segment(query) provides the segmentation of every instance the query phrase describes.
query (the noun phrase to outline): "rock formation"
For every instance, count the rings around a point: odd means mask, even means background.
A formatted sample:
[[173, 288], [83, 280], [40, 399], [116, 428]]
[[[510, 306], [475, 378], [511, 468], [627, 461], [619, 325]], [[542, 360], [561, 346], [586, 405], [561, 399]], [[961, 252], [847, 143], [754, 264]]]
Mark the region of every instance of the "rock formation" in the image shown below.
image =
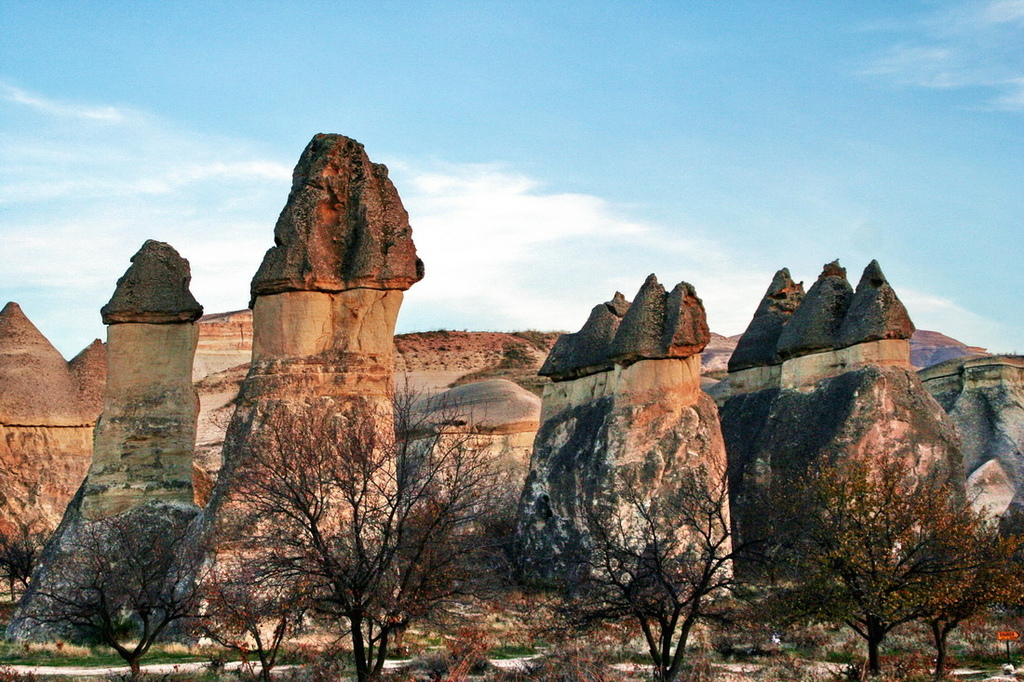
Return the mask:
[[252, 315], [250, 310], [245, 310], [203, 315], [198, 321], [199, 337], [193, 367], [193, 380], [198, 381], [206, 377], [250, 362], [252, 353]]
[[86, 474], [92, 454], [92, 434], [98, 413], [97, 398], [104, 384], [105, 362], [103, 345], [97, 340], [68, 363], [24, 314], [16, 303], [9, 302], [0, 313], [0, 463], [0, 533], [20, 523], [47, 530], [56, 527], [65, 508]]
[[495, 462], [499, 471], [507, 475], [508, 487], [517, 494], [521, 491], [530, 465], [530, 455], [538, 428], [541, 409], [541, 399], [510, 381], [502, 379], [492, 379], [458, 386], [441, 393], [423, 397], [413, 405], [412, 420], [418, 430], [442, 428], [460, 437], [466, 437], [466, 445], [487, 453], [488, 459]]
[[653, 499], [674, 489], [698, 466], [724, 471], [725, 454], [714, 403], [700, 388], [700, 353], [709, 339], [703, 305], [690, 285], [683, 282], [667, 293], [652, 274], [629, 306], [619, 294], [611, 301], [596, 307], [581, 331], [561, 337], [543, 370], [554, 381], [544, 388], [540, 426], [535, 442], [530, 471], [519, 505], [516, 542], [519, 568], [525, 580], [548, 584], [564, 578], [572, 556], [588, 545], [585, 511], [606, 498], [613, 485], [627, 471], [639, 472]]
[[[190, 272], [188, 263], [169, 245], [150, 240], [131, 259], [132, 264], [117, 284], [113, 297], [101, 312], [108, 329], [107, 372], [102, 414], [94, 432], [93, 457], [86, 479], [64, 513], [63, 520], [46, 547], [40, 565], [9, 626], [8, 635], [19, 640], [64, 633], [65, 627], [46, 627], [35, 619], [53, 601], [45, 594], [73, 588], [76, 565], [87, 566], [79, 556], [85, 538], [112, 519], [126, 523], [144, 522], [151, 528], [177, 532], [197, 514], [192, 491], [192, 454], [199, 403], [190, 379], [198, 332], [194, 323], [203, 312], [189, 291]], [[84, 376], [95, 375], [95, 348], [80, 358], [76, 369]]]
[[961, 435], [964, 470], [968, 478], [969, 492], [973, 493], [976, 506], [985, 506], [991, 514], [1004, 517], [1004, 524], [1016, 530], [1024, 527], [1024, 357], [1003, 355], [959, 358], [944, 362], [919, 372], [925, 387], [946, 410]]
[[416, 256], [407, 215], [383, 165], [371, 163], [360, 143], [340, 135], [316, 135], [303, 152], [294, 173], [292, 190], [275, 228], [275, 246], [268, 251], [252, 282], [253, 333], [252, 362], [239, 394], [223, 447], [223, 464], [198, 534], [207, 535], [215, 530], [222, 506], [231, 500], [232, 471], [245, 466], [246, 445], [251, 435], [282, 414], [291, 420], [313, 413], [367, 410], [378, 414], [389, 409], [394, 379], [394, 327], [404, 291], [423, 276], [423, 265]]
[[[758, 538], [772, 519], [770, 500], [782, 489], [820, 463], [849, 457], [872, 458], [895, 452], [907, 462], [908, 469], [923, 472], [935, 470], [956, 471], [960, 465], [959, 440], [952, 422], [925, 389], [911, 366], [909, 340], [915, 327], [875, 261], [867, 266], [855, 293], [845, 279], [845, 272], [836, 261], [829, 264], [789, 318], [775, 312], [782, 324], [775, 350], [784, 361], [776, 367], [766, 347], [759, 345], [758, 365], [735, 363], [719, 394], [722, 430], [729, 456], [729, 483], [735, 535], [743, 542]], [[772, 293], [789, 288], [787, 272], [780, 271], [757, 312], [760, 317], [773, 305]], [[758, 343], [766, 337], [756, 316], [749, 328]], [[748, 346], [743, 338], [737, 347]]]

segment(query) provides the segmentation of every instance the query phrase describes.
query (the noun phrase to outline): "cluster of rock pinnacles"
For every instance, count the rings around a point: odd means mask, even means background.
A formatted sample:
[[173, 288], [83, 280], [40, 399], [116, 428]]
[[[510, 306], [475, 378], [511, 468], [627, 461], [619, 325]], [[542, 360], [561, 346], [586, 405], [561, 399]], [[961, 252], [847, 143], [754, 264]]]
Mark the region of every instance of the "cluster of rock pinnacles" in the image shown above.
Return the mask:
[[[514, 546], [522, 578], [535, 583], [557, 582], [567, 569], [566, 559], [586, 544], [585, 513], [624, 471], [643, 474], [651, 497], [664, 494], [696, 466], [726, 473], [735, 538], [751, 535], [771, 512], [758, 506], [767, 492], [820, 462], [897, 452], [912, 467], [961, 466], [958, 430], [910, 366], [909, 341], [915, 327], [876, 262], [870, 263], [854, 291], [838, 263], [830, 263], [807, 292], [782, 269], [776, 275], [730, 360], [728, 377], [710, 392], [701, 390], [701, 352], [711, 339], [703, 305], [692, 286], [683, 281], [668, 291], [651, 274], [630, 303], [620, 294], [594, 308], [581, 330], [558, 339], [540, 373], [552, 380], [544, 389], [540, 421], [519, 506]], [[170, 529], [188, 526], [195, 545], [203, 547], [231, 490], [233, 473], [243, 466], [247, 436], [278, 414], [377, 408], [388, 402], [394, 381], [393, 334], [404, 291], [423, 277], [406, 212], [384, 166], [370, 162], [361, 144], [340, 135], [316, 135], [295, 167], [291, 192], [275, 228], [275, 240], [251, 283], [253, 322], [252, 359], [223, 445], [223, 467], [204, 509], [193, 503], [192, 470], [198, 403], [190, 378], [201, 307], [189, 292], [190, 266], [169, 244], [146, 241], [101, 312], [109, 333], [101, 417], [96, 386], [104, 383], [93, 346], [59, 371], [75, 404], [52, 403], [43, 421], [82, 429], [68, 459], [85, 468], [90, 450], [82, 434], [94, 433], [88, 475], [67, 509], [7, 633], [21, 639], [47, 635], [31, 617], [39, 590], [55, 590], [52, 576], [89, 523], [115, 515], [138, 515]], [[16, 406], [0, 404], [0, 430], [26, 429], [25, 440], [38, 422], [16, 416]], [[17, 325], [24, 344], [40, 346], [12, 303], [0, 315], [0, 327]], [[1000, 455], [1015, 482], [1021, 468], [1019, 451]], [[0, 347], [0, 378], [15, 377], [14, 371]], [[953, 406], [966, 383], [947, 389]]]

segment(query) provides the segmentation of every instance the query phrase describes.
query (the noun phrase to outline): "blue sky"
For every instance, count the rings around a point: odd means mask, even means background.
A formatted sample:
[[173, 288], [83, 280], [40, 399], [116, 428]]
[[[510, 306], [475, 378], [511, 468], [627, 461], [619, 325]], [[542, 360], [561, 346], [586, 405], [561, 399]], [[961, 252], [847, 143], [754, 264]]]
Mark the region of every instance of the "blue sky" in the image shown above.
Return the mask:
[[0, 16], [0, 297], [16, 301], [68, 357], [104, 332], [98, 314], [132, 255], [147, 237], [171, 242], [193, 265], [193, 290], [209, 313], [241, 308], [288, 191], [291, 169], [309, 138], [316, 132], [340, 132], [362, 141], [373, 160], [386, 163], [408, 210], [428, 277], [408, 292], [398, 329], [578, 329], [592, 305], [620, 290], [631, 298], [650, 271], [669, 286], [682, 279], [695, 283], [715, 332], [741, 333], [775, 270], [785, 265], [809, 286], [825, 262], [840, 257], [854, 283], [869, 260], [877, 257], [917, 324], [1001, 352], [1024, 351], [1024, 288], [1019, 286], [1024, 214], [1024, 0], [961, 2], [353, 2], [59, 2], [4, 0]]

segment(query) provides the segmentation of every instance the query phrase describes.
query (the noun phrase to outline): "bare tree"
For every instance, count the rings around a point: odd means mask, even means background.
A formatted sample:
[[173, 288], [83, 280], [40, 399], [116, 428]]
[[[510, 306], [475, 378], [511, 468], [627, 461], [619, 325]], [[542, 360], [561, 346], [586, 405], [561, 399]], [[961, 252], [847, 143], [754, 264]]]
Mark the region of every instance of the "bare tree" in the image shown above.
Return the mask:
[[62, 541], [61, 554], [54, 559], [44, 584], [38, 586], [30, 618], [58, 629], [70, 628], [76, 633], [111, 647], [128, 663], [134, 676], [139, 673], [141, 659], [171, 624], [196, 615], [196, 594], [189, 573], [193, 561], [183, 556], [184, 542], [193, 511], [162, 505], [147, 505], [132, 511], [95, 521], [84, 521]]
[[26, 522], [19, 520], [15, 524], [0, 532], [0, 576], [7, 581], [9, 591], [12, 597], [19, 591], [23, 591], [28, 588], [29, 582], [50, 532], [37, 522]]
[[622, 468], [617, 472], [609, 495], [595, 504], [585, 519], [591, 542], [577, 564], [576, 578], [569, 583], [565, 612], [572, 623], [583, 627], [611, 620], [632, 620], [642, 630], [653, 665], [656, 679], [667, 682], [677, 679], [682, 669], [688, 639], [695, 624], [711, 615], [717, 601], [734, 588], [727, 488], [723, 472], [713, 472], [702, 466], [679, 473], [671, 485], [663, 485], [655, 492], [651, 480], [635, 469]]
[[396, 401], [393, 411], [369, 406], [339, 406], [325, 401], [296, 408], [283, 404], [263, 405], [262, 429], [251, 438], [238, 468], [235, 493], [229, 501], [250, 531], [244, 549], [262, 555], [263, 573], [284, 580], [300, 580], [305, 587], [307, 605], [319, 616], [340, 624], [350, 639], [359, 681], [374, 679], [380, 676], [390, 642], [412, 622], [439, 616], [472, 591], [474, 575], [483, 548], [479, 533], [492, 502], [491, 490], [499, 483], [488, 456], [465, 437], [445, 427], [453, 420], [431, 417], [428, 423], [415, 423], [410, 398]]
[[304, 611], [303, 598], [303, 584], [295, 580], [282, 580], [279, 576], [263, 574], [261, 557], [234, 554], [220, 557], [216, 565], [201, 581], [204, 606], [204, 617], [201, 622], [201, 632], [228, 648], [241, 652], [245, 656], [254, 649], [260, 664], [260, 679], [268, 682], [285, 638], [301, 624]]

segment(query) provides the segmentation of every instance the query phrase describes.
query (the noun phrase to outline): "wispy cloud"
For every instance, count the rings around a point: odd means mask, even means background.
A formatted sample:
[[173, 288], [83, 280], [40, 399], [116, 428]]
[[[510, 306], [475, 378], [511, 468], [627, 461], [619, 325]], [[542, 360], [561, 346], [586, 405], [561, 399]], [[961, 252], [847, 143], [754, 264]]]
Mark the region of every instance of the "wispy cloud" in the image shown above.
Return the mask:
[[417, 247], [426, 265], [427, 277], [408, 292], [399, 325], [404, 330], [443, 327], [465, 328], [466, 323], [489, 329], [576, 329], [586, 318], [592, 306], [611, 297], [617, 289], [631, 299], [648, 273], [654, 272], [668, 288], [684, 278], [698, 286], [715, 327], [732, 333], [743, 330], [771, 274], [737, 264], [713, 240], [678, 236], [687, 232], [634, 219], [622, 208], [594, 196], [548, 191], [537, 181], [498, 166], [450, 165], [426, 169], [391, 161], [392, 173], [412, 218]]
[[132, 255], [148, 237], [171, 243], [192, 263], [194, 294], [211, 311], [242, 308], [248, 301], [248, 283], [265, 250], [272, 245], [273, 223], [289, 189], [291, 172], [288, 161], [269, 157], [251, 142], [188, 132], [158, 117], [127, 108], [61, 102], [0, 83], [0, 117], [6, 114], [4, 130], [0, 132], [0, 230], [5, 246], [0, 255], [0, 296], [20, 299], [29, 315], [68, 356], [103, 332], [96, 311], [105, 302]]
[[98, 107], [77, 105], [58, 102], [20, 89], [0, 81], [0, 92], [5, 100], [12, 103], [29, 107], [46, 114], [55, 116], [84, 119], [114, 123], [122, 122], [125, 118], [125, 113], [117, 107], [109, 106]]
[[861, 72], [866, 75], [883, 76], [902, 86], [949, 89], [979, 88], [982, 94], [977, 107], [1024, 112], [1024, 98], [1021, 93], [1024, 80], [1024, 54], [1019, 47], [1024, 41], [1024, 0], [993, 0], [988, 2], [958, 3], [944, 5], [930, 13], [897, 28], [887, 27], [900, 33], [900, 39]]

